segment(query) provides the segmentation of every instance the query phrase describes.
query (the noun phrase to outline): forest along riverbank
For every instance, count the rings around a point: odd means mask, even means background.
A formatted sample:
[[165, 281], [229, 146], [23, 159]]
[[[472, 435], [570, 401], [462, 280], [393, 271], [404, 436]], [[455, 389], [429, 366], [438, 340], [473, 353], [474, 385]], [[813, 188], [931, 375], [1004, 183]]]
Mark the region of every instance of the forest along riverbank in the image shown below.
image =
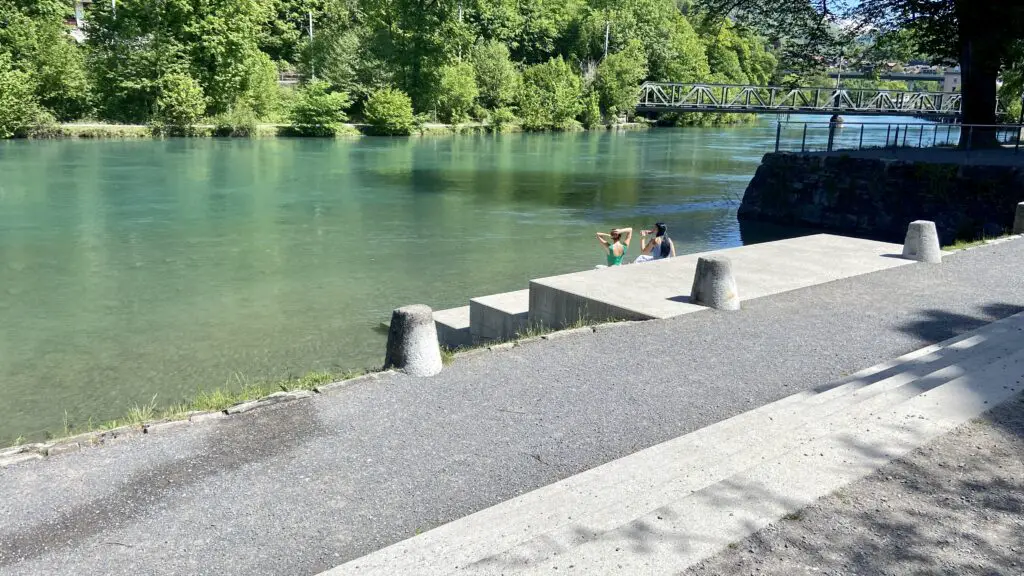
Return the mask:
[[525, 288], [529, 279], [591, 268], [603, 258], [592, 234], [614, 226], [641, 226], [665, 220], [681, 252], [736, 246], [744, 242], [734, 215], [742, 191], [775, 134], [769, 123], [737, 127], [401, 139], [176, 139], [125, 141], [0, 141], [0, 170], [5, 176], [0, 197], [0, 295], [0, 410], [0, 436], [10, 441], [76, 427], [122, 416], [134, 405], [169, 405], [208, 389], [301, 377], [311, 371], [338, 373], [381, 365], [385, 337], [373, 330], [397, 306], [419, 301], [440, 309], [465, 304], [470, 297]]

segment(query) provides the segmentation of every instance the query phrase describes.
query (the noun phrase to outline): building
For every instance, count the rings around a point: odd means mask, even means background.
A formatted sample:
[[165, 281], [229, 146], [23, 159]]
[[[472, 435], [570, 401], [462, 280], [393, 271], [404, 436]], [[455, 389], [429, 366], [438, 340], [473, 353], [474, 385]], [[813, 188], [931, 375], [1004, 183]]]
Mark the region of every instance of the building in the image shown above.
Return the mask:
[[952, 70], [946, 70], [943, 75], [942, 91], [946, 93], [961, 92], [961, 75], [959, 68]]

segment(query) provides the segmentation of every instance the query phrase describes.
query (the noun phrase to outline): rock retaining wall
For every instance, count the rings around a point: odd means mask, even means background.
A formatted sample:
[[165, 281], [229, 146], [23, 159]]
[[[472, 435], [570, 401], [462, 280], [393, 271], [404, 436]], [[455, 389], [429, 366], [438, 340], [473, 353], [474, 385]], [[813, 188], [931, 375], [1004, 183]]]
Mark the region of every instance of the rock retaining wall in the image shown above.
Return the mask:
[[1008, 233], [1012, 227], [1016, 204], [1024, 199], [1024, 169], [1012, 166], [961, 165], [813, 154], [767, 153], [746, 191], [738, 215], [741, 220], [758, 221], [792, 226], [811, 227], [833, 232], [902, 243], [909, 222], [921, 219], [935, 221], [943, 245], [958, 239], [971, 239]]

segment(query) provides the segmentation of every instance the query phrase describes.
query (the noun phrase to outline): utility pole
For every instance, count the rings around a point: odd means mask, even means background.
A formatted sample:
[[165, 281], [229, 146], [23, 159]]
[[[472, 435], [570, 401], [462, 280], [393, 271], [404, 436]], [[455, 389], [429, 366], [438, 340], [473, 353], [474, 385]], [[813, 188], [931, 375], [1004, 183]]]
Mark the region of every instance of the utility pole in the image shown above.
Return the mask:
[[310, 60], [311, 72], [312, 80], [316, 81], [315, 70], [315, 51], [313, 48], [314, 35], [313, 22], [313, 18], [312, 11], [308, 11], [309, 25], [309, 38], [311, 51], [310, 54]]
[[606, 28], [604, 44], [604, 58], [607, 58], [609, 46], [610, 26], [610, 21], [606, 21]]
[[836, 81], [836, 91], [840, 88], [841, 77], [844, 60], [844, 56], [842, 52], [840, 54], [839, 67], [837, 76]]

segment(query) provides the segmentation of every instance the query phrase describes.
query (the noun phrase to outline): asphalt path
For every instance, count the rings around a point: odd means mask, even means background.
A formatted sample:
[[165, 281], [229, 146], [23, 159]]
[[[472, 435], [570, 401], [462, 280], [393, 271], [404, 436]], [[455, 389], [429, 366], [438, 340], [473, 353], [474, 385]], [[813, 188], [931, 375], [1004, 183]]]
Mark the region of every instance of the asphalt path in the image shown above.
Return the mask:
[[313, 574], [520, 494], [742, 412], [1024, 310], [1024, 239], [952, 254], [940, 265], [907, 266], [750, 301], [738, 313], [704, 311], [669, 320], [633, 324], [461, 359], [432, 380], [395, 375], [349, 387], [342, 392], [118, 442], [0, 470], [0, 574]]

